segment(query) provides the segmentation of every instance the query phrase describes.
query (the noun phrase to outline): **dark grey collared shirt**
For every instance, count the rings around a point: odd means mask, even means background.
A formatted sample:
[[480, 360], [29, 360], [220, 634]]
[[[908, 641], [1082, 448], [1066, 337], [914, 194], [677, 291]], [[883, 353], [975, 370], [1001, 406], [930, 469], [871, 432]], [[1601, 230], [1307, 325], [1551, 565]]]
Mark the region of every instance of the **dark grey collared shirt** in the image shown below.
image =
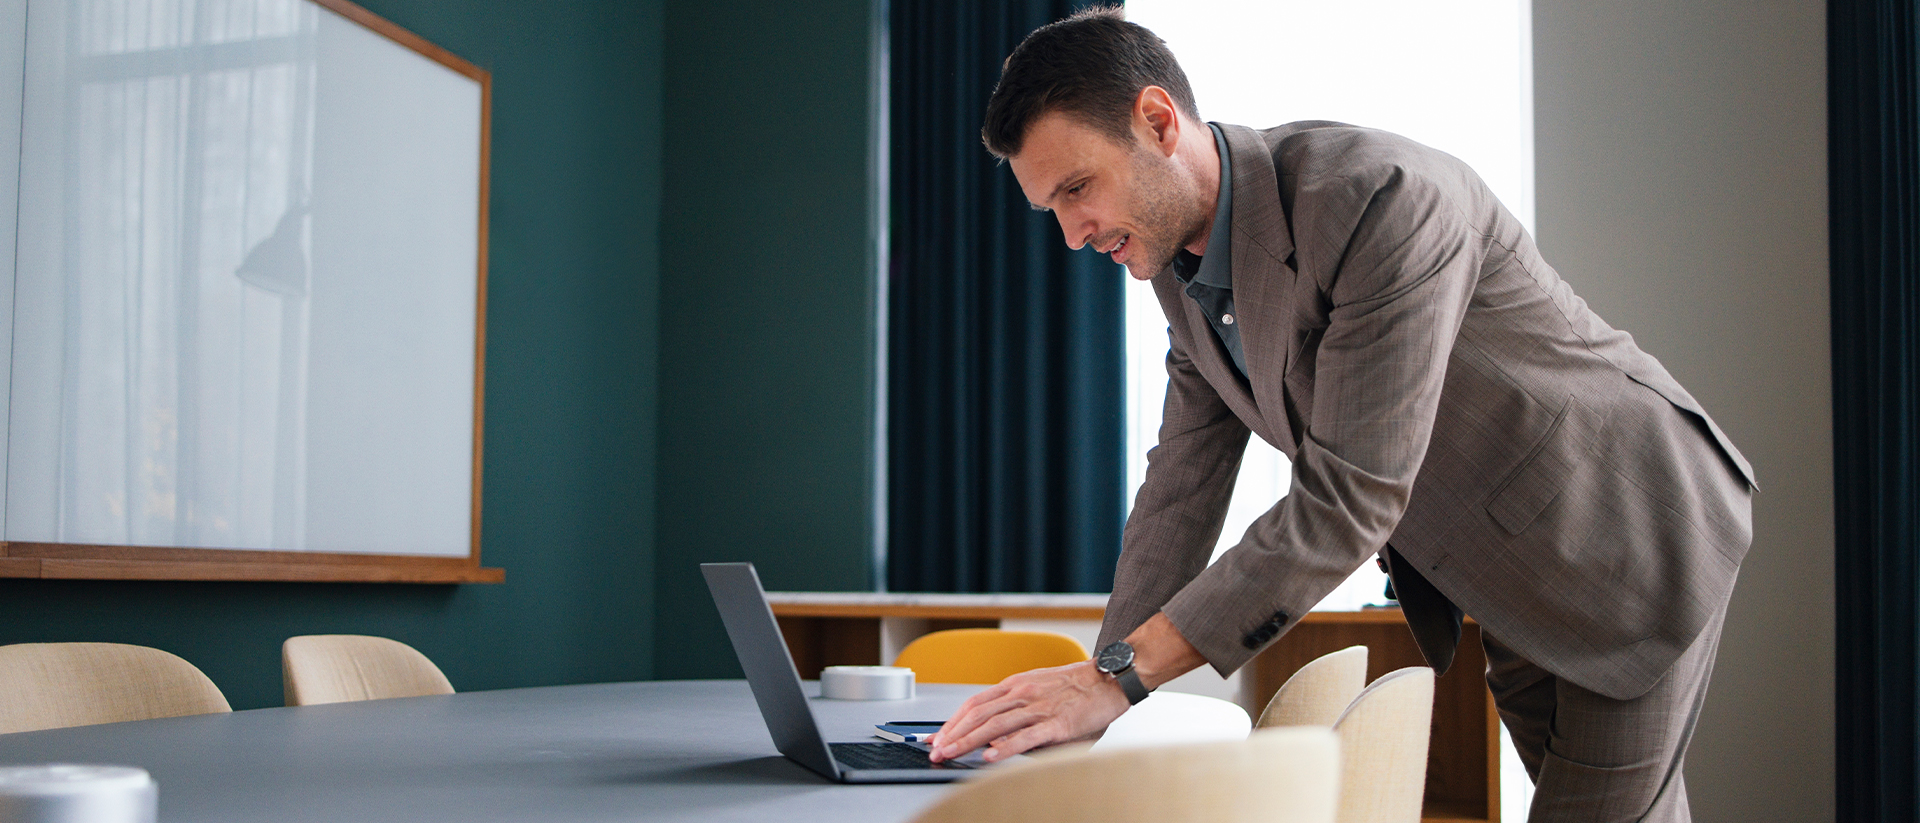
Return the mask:
[[1232, 196], [1230, 160], [1223, 133], [1218, 127], [1210, 123], [1220, 158], [1220, 179], [1216, 212], [1204, 256], [1195, 255], [1183, 248], [1177, 251], [1173, 264], [1174, 276], [1185, 287], [1184, 292], [1193, 299], [1207, 317], [1214, 331], [1230, 355], [1231, 361], [1242, 378], [1246, 377], [1244, 354], [1232, 297], [1230, 241]]

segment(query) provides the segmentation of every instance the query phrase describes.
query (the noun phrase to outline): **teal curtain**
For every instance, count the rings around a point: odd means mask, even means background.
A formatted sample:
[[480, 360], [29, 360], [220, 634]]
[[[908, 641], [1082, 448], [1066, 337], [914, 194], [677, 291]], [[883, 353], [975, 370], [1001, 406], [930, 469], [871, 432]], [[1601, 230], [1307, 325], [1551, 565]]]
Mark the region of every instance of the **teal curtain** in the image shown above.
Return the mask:
[[957, 592], [1109, 591], [1125, 512], [1123, 271], [1099, 254], [1068, 251], [1053, 217], [1030, 210], [1012, 174], [985, 151], [979, 139], [981, 119], [1005, 58], [1029, 31], [1072, 12], [1077, 4], [1055, 0], [895, 0], [890, 9], [890, 147], [891, 213], [888, 344], [888, 585], [891, 590]]
[[1829, 56], [1831, 296], [1836, 520], [1836, 774], [1838, 820], [1860, 823], [1910, 823], [1920, 818], [1920, 725], [1920, 577], [1914, 556], [1920, 537], [1920, 485], [1915, 484], [1920, 462], [1920, 94], [1920, 64], [1916, 64], [1916, 0], [1829, 0]]

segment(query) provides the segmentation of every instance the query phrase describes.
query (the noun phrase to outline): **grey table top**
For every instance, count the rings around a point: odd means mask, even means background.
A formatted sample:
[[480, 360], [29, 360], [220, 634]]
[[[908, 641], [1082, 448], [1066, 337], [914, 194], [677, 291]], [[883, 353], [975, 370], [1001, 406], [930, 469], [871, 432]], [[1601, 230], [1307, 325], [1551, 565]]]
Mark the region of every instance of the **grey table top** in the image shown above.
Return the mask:
[[[279, 821], [427, 822], [438, 821], [757, 821], [859, 823], [907, 820], [949, 788], [941, 785], [840, 785], [829, 782], [776, 753], [744, 681], [658, 681], [523, 689], [234, 713], [0, 735], [0, 764], [67, 762], [136, 765], [150, 770], [159, 785], [161, 823], [275, 823]], [[942, 718], [979, 687], [922, 684], [914, 701], [811, 701], [828, 740], [869, 740], [873, 722]]]

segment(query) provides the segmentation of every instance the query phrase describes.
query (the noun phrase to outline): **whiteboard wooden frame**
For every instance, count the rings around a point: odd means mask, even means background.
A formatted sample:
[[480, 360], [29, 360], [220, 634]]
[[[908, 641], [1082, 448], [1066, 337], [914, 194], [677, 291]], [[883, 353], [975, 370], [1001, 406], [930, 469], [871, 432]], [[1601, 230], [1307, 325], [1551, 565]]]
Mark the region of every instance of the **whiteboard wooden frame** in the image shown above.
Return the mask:
[[477, 290], [474, 348], [472, 474], [469, 551], [466, 557], [83, 544], [0, 541], [0, 577], [23, 578], [143, 580], [451, 583], [504, 581], [504, 569], [481, 567], [480, 556], [485, 333], [487, 280], [491, 112], [491, 73], [347, 0], [307, 0], [480, 84], [480, 115]]

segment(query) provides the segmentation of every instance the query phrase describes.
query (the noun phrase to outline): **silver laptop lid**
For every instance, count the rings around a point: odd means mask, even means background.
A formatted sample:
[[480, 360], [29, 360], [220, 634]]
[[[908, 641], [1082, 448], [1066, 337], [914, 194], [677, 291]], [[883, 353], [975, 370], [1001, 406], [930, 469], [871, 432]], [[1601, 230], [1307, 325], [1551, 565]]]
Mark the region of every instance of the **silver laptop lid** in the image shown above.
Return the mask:
[[814, 719], [795, 666], [768, 603], [752, 563], [702, 563], [701, 568], [737, 656], [777, 749], [784, 755], [829, 778], [840, 779], [840, 770]]

